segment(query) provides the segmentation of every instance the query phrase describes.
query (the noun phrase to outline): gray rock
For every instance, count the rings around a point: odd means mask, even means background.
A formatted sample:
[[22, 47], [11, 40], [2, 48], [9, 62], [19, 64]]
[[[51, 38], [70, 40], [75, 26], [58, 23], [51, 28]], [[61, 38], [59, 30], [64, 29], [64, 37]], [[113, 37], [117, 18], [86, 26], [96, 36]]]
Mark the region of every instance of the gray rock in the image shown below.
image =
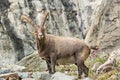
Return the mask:
[[51, 76], [50, 80], [74, 80], [76, 78], [74, 76], [70, 76], [66, 75], [65, 74], [60, 72], [57, 72]]
[[[116, 49], [118, 50], [113, 50], [115, 51], [111, 52], [107, 60], [97, 68], [96, 73], [101, 73], [99, 72], [104, 71], [102, 70], [108, 66], [109, 68], [109, 66], [114, 67], [114, 66], [118, 66], [120, 65], [116, 63], [119, 63], [120, 59], [119, 55], [120, 57], [120, 49]], [[111, 68], [111, 70], [112, 70], [112, 69]]]
[[31, 78], [43, 80], [73, 80], [76, 78], [74, 76], [70, 76], [66, 75], [65, 74], [60, 72], [56, 72], [55, 74], [50, 74], [47, 72], [21, 72], [23, 73], [19, 72], [18, 73], [19, 77], [23, 79], [26, 78]]
[[80, 79], [83, 80], [94, 80], [92, 79], [88, 77], [89, 78]]
[[117, 75], [110, 75], [112, 76], [107, 79], [109, 80], [117, 80]]
[[96, 72], [96, 71], [98, 68], [102, 63], [101, 62], [97, 62], [93, 65], [92, 70], [92, 71]]
[[49, 80], [51, 76], [49, 73], [43, 72], [18, 72], [19, 77], [23, 79], [26, 78], [32, 78], [36, 79]]
[[2, 73], [0, 74], [4, 73], [2, 74], [12, 72], [17, 72], [21, 71], [21, 72], [25, 70], [26, 68], [26, 67], [13, 64], [3, 64], [1, 67], [0, 73]]
[[[27, 70], [30, 71], [28, 70], [35, 71], [43, 71], [47, 70], [47, 65], [45, 61], [40, 58], [38, 52], [36, 51], [34, 52], [33, 53], [33, 54], [28, 55], [28, 56], [23, 58], [22, 60], [17, 63], [17, 65], [26, 66]], [[33, 69], [30, 69], [31, 68]]]
[[23, 78], [25, 79], [21, 79], [24, 80], [36, 80], [32, 78]]
[[0, 78], [5, 78], [7, 80], [19, 80], [19, 77], [17, 73], [5, 73], [7, 74], [2, 74], [1, 73]]
[[2, 70], [0, 68], [0, 74], [4, 74], [12, 72], [10, 69], [6, 69]]
[[37, 72], [33, 73], [32, 77], [34, 77], [36, 79], [46, 80], [50, 80], [51, 76], [49, 73], [43, 72]]
[[21, 72], [23, 73], [19, 72], [18, 73], [19, 77], [22, 78], [22, 79], [31, 77], [32, 76], [28, 74], [30, 74], [30, 72]]
[[0, 78], [0, 80], [6, 80], [4, 78]]

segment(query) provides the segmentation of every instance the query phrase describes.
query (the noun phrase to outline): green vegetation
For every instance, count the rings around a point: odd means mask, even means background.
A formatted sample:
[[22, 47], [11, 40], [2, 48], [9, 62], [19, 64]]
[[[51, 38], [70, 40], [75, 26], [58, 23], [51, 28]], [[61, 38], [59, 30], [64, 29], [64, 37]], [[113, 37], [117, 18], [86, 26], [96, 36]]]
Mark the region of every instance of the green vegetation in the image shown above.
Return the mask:
[[104, 56], [103, 58], [100, 58], [99, 55], [96, 55], [96, 57], [88, 58], [86, 62], [86, 64], [89, 68], [89, 76], [92, 78], [96, 78], [97, 75], [94, 71], [93, 73], [92, 67], [93, 67], [95, 63], [100, 62], [102, 64], [107, 60], [108, 56]]

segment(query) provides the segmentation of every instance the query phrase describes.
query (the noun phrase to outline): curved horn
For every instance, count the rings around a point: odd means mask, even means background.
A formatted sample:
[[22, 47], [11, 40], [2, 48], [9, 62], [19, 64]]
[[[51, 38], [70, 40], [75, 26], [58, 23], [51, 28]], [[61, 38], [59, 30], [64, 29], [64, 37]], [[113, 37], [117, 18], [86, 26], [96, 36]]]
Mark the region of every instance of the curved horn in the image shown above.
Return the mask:
[[31, 18], [25, 15], [22, 15], [21, 18], [22, 21], [26, 21], [30, 24], [31, 24], [34, 29], [36, 29], [36, 27], [37, 25], [33, 22]]
[[40, 27], [43, 27], [47, 18], [47, 17], [49, 14], [49, 12], [46, 12], [44, 17], [43, 20], [43, 21], [40, 25]]

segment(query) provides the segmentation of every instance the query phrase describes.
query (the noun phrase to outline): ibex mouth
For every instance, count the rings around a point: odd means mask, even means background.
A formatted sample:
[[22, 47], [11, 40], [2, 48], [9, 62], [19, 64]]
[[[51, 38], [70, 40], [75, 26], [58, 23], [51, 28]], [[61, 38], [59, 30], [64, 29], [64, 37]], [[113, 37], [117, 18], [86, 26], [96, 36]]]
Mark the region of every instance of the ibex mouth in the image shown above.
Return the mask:
[[43, 39], [44, 36], [43, 35], [39, 35], [38, 38], [38, 39], [42, 40], [40, 39]]

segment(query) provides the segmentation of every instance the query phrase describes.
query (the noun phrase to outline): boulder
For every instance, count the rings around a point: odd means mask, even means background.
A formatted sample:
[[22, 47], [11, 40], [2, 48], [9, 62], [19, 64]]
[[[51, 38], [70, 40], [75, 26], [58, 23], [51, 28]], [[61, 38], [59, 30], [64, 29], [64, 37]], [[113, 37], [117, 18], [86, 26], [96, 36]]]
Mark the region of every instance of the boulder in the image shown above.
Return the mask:
[[120, 62], [120, 56], [119, 58], [120, 54], [120, 49], [116, 49], [118, 50], [115, 50], [111, 53], [110, 54], [107, 60], [108, 61], [106, 61], [101, 65], [100, 65], [96, 71], [96, 73], [100, 73], [105, 70], [108, 70], [110, 67], [110, 70], [112, 70], [114, 66], [115, 67], [120, 65], [116, 63], [120, 63], [119, 60]]
[[60, 72], [57, 72], [51, 76], [50, 80], [74, 80], [76, 78], [74, 76], [70, 76], [66, 75], [65, 74]]
[[12, 72], [24, 71], [26, 68], [26, 67], [13, 64], [4, 64], [1, 66], [1, 70], [0, 71], [2, 71], [6, 73], [11, 71]]
[[0, 80], [6, 80], [4, 78], [0, 78]]
[[18, 72], [19, 77], [23, 79], [27, 78], [40, 79], [45, 80], [49, 80], [51, 76], [49, 73], [45, 72]]
[[33, 71], [35, 72], [36, 71], [46, 71], [47, 69], [47, 65], [45, 61], [40, 58], [38, 52], [36, 51], [31, 54], [23, 58], [23, 59], [16, 63], [17, 65], [24, 66], [26, 67], [27, 71], [31, 71], [29, 72]]
[[93, 65], [92, 70], [92, 71], [96, 72], [96, 71], [98, 68], [102, 63], [101, 62], [97, 62]]
[[32, 78], [23, 78], [25, 79], [21, 79], [24, 80], [36, 80]]
[[109, 80], [117, 80], [117, 75], [110, 75], [112, 76], [107, 79]]
[[48, 72], [21, 72], [23, 73], [19, 72], [18, 74], [20, 78], [25, 79], [30, 78], [34, 79], [47, 80], [73, 80], [76, 78], [74, 76], [70, 76], [60, 72], [57, 72], [53, 74], [49, 74]]
[[6, 80], [19, 80], [19, 77], [17, 73], [8, 73], [6, 74], [2, 74], [1, 73], [0, 78], [4, 78]]

